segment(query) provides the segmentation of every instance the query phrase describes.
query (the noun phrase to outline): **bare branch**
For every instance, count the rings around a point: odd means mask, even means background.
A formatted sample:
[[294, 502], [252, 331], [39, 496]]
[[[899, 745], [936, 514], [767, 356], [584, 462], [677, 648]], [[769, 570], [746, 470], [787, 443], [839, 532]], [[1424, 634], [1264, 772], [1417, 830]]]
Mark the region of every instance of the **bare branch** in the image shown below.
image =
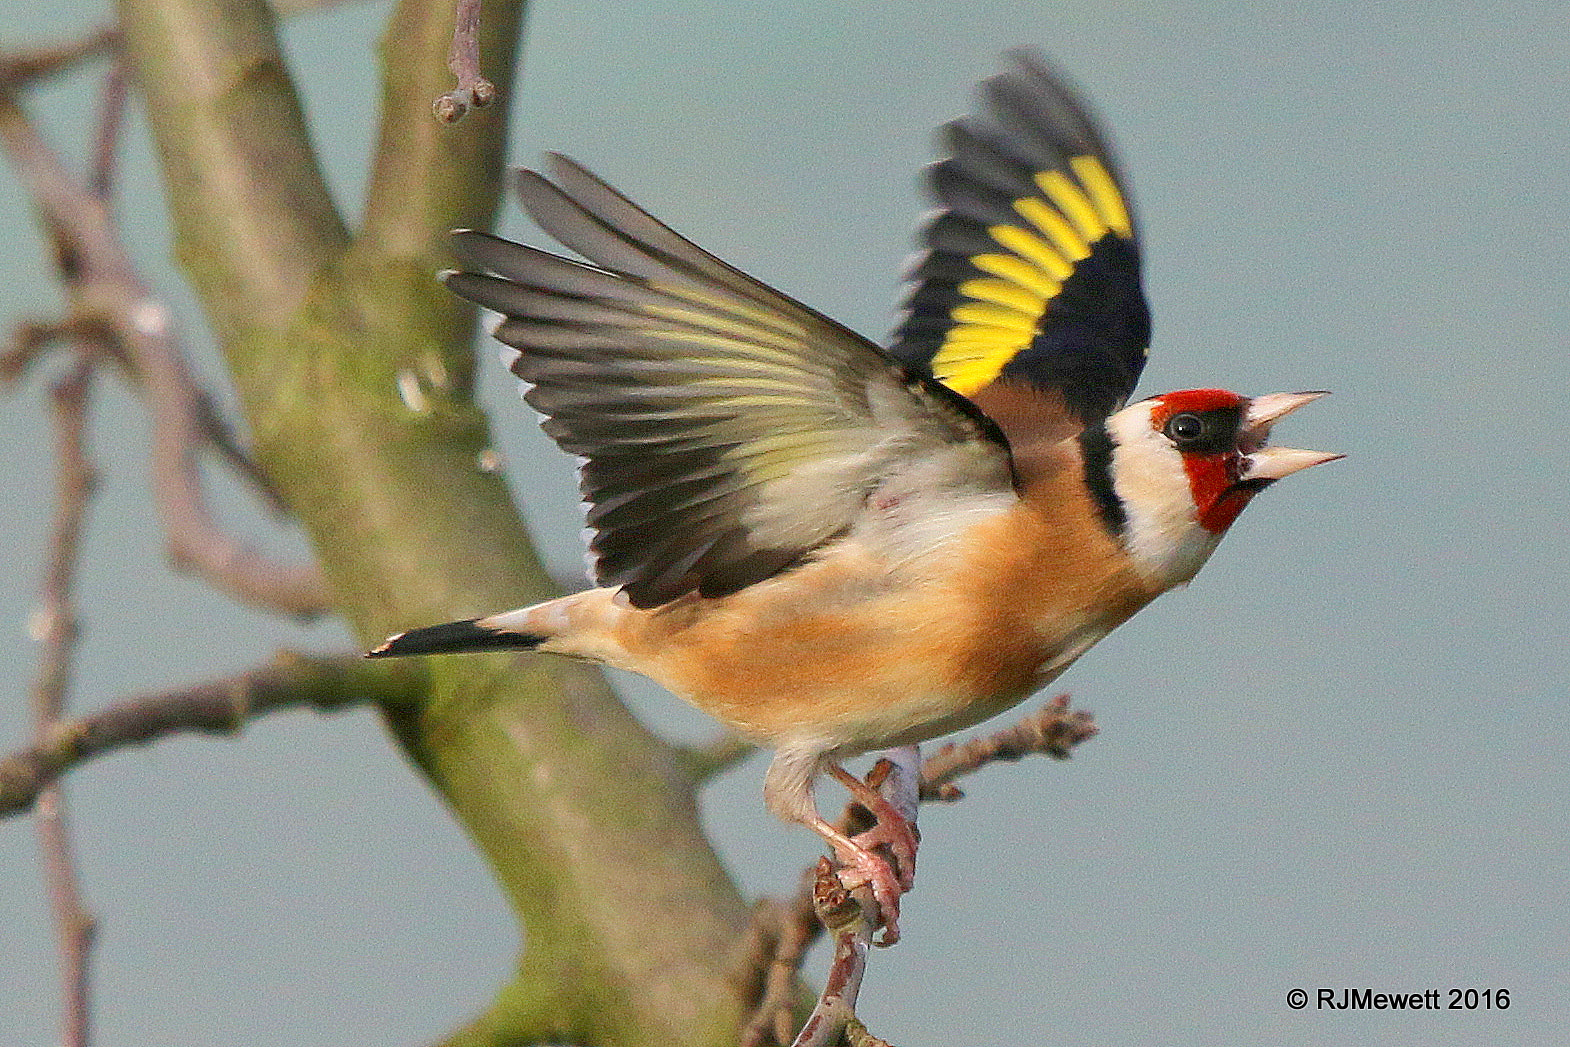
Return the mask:
[[101, 91], [87, 184], [88, 191], [101, 200], [111, 197], [114, 180], [116, 155], [128, 93], [128, 81], [124, 61], [117, 55], [105, 76]]
[[869, 913], [876, 910], [869, 887], [848, 892], [841, 883], [832, 863], [825, 857], [818, 861], [813, 882], [813, 907], [820, 921], [833, 938], [834, 954], [824, 988], [813, 1011], [792, 1043], [792, 1047], [828, 1047], [854, 1016], [854, 1010], [866, 964], [873, 928]]
[[[52, 388], [52, 401], [57, 459], [56, 504], [40, 604], [32, 625], [41, 642], [38, 672], [32, 695], [36, 739], [42, 742], [54, 729], [63, 710], [71, 674], [71, 657], [78, 631], [74, 597], [74, 582], [86, 510], [95, 481], [85, 448], [86, 409], [91, 373], [90, 360], [84, 356], [71, 373]], [[84, 906], [69, 838], [64, 797], [56, 785], [41, 790], [37, 798], [35, 823], [42, 853], [48, 893], [60, 943], [61, 983], [61, 1041], [64, 1047], [86, 1047], [89, 1017], [87, 968], [95, 923]]]
[[0, 759], [0, 818], [28, 809], [50, 783], [67, 771], [94, 758], [133, 745], [145, 744], [176, 733], [237, 734], [249, 720], [274, 711], [307, 707], [330, 711], [372, 702], [388, 705], [405, 705], [422, 697], [427, 679], [424, 668], [414, 660], [367, 661], [357, 654], [324, 657], [282, 652], [267, 664], [235, 675], [173, 691], [129, 699], [84, 717], [55, 723], [30, 747]]
[[[92, 158], [86, 182], [88, 192], [105, 201], [112, 194], [116, 156], [129, 88], [124, 63], [117, 58], [106, 72], [101, 90], [97, 124], [92, 141]], [[0, 382], [18, 379], [42, 350], [59, 341], [106, 343], [108, 334], [96, 318], [73, 314], [58, 322], [18, 324], [11, 348], [0, 355]], [[208, 442], [227, 465], [262, 497], [273, 511], [282, 514], [287, 511], [276, 488], [240, 444], [207, 390], [198, 388], [192, 392], [199, 426]], [[51, 53], [81, 53], [84, 58], [91, 53], [83, 42], [51, 48]], [[117, 30], [103, 29], [88, 40], [107, 39], [111, 44], [118, 43]], [[103, 344], [134, 379], [128, 362], [115, 346]], [[331, 6], [333, 0], [297, 3], [298, 11]], [[75, 279], [75, 273], [61, 273], [64, 278]], [[6, 61], [0, 56], [0, 68]]]
[[[211, 434], [213, 415], [187, 366], [166, 308], [143, 286], [117, 236], [105, 200], [76, 183], [10, 95], [0, 91], [0, 140], [53, 236], [62, 274], [73, 299], [74, 323], [99, 326], [118, 349], [132, 372], [140, 378], [153, 418], [153, 489], [171, 558], [177, 567], [197, 572], [220, 589], [253, 604], [302, 618], [322, 613], [331, 605], [327, 588], [315, 565], [291, 566], [278, 563], [225, 533], [211, 513], [202, 488], [197, 452]], [[7, 359], [11, 368], [25, 366], [24, 339]]]
[[10, 346], [0, 353], [0, 385], [21, 378], [38, 358], [47, 350], [59, 344], [91, 342], [103, 339], [103, 332], [100, 325], [83, 317], [71, 316], [61, 320], [37, 321], [21, 321], [13, 328]]
[[269, 509], [279, 516], [290, 516], [289, 509], [277, 487], [262, 469], [236, 435], [232, 426], [219, 409], [212, 393], [205, 389], [197, 388], [193, 390], [193, 406], [196, 413], [196, 424], [206, 441], [235, 475], [247, 483], [255, 494], [262, 499]]
[[737, 967], [742, 980], [750, 986], [749, 999], [755, 1001], [753, 1012], [742, 1029], [739, 1047], [766, 1047], [790, 1042], [794, 1005], [800, 995], [798, 977], [807, 950], [823, 931], [813, 907], [814, 868], [803, 875], [801, 888], [789, 903], [765, 898], [756, 904], [743, 939]]
[[457, 80], [457, 88], [438, 97], [432, 105], [436, 116], [441, 123], [456, 123], [469, 109], [487, 106], [495, 100], [497, 93], [494, 84], [483, 76], [480, 69], [478, 31], [483, 0], [457, 0], [452, 44], [447, 66]]
[[992, 762], [1013, 762], [1032, 754], [1046, 755], [1055, 759], [1067, 759], [1077, 745], [1094, 737], [1098, 730], [1091, 714], [1082, 710], [1071, 710], [1069, 696], [1064, 694], [1051, 699], [1043, 707], [1012, 726], [991, 734], [945, 745], [922, 763], [922, 800], [956, 801], [964, 795], [953, 783], [958, 778], [971, 773]]
[[[525, 5], [519, 0], [489, 0], [483, 22], [478, 19], [478, 3], [465, 2], [455, 22], [453, 3], [400, 0], [387, 27], [388, 40], [396, 40], [399, 59], [385, 70], [380, 125], [358, 245], [367, 253], [363, 263], [372, 268], [415, 264], [423, 270], [445, 257], [445, 237], [454, 226], [489, 227], [507, 166], [505, 107], [493, 106], [472, 114], [457, 128], [430, 117], [431, 100], [444, 92], [457, 72], [453, 60], [461, 50], [465, 67], [476, 76], [483, 65], [497, 94], [507, 94], [517, 67], [517, 42]], [[467, 384], [457, 373], [463, 361], [448, 360], [447, 365], [460, 388]]]
[[0, 89], [14, 88], [64, 72], [81, 62], [107, 53], [119, 46], [119, 32], [117, 27], [110, 25], [97, 28], [76, 39], [29, 49], [0, 54]]

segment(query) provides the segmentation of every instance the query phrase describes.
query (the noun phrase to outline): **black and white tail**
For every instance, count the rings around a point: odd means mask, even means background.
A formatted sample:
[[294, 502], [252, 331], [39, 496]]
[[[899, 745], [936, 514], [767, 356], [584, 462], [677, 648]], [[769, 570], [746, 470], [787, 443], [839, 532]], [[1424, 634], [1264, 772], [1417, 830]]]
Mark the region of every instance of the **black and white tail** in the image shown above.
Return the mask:
[[391, 637], [367, 653], [366, 657], [385, 657], [504, 650], [532, 650], [545, 641], [547, 637], [499, 628], [488, 619], [470, 619], [410, 630]]

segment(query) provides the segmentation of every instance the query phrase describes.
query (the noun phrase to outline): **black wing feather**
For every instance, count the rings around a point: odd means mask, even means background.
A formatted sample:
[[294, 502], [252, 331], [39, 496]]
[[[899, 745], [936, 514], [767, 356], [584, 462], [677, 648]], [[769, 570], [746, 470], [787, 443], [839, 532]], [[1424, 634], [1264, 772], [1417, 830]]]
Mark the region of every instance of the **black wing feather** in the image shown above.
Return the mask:
[[905, 302], [906, 318], [892, 338], [891, 353], [914, 368], [926, 368], [954, 390], [969, 396], [1001, 377], [1056, 394], [1083, 425], [1099, 420], [1125, 403], [1143, 367], [1150, 334], [1149, 314], [1141, 285], [1139, 248], [1131, 210], [1114, 155], [1087, 109], [1063, 79], [1031, 52], [1010, 52], [1010, 70], [982, 84], [982, 113], [948, 125], [942, 138], [948, 157], [931, 166], [928, 177], [940, 210], [922, 231], [926, 251], [906, 276], [913, 286]]

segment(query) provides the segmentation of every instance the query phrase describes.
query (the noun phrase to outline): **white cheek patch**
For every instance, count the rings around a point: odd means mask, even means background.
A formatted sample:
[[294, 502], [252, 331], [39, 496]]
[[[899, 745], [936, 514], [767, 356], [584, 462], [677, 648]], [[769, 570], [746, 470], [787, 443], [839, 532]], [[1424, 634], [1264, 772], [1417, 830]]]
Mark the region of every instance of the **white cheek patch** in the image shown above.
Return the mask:
[[1152, 427], [1151, 414], [1154, 404], [1149, 400], [1136, 403], [1109, 418], [1106, 425], [1116, 445], [1111, 464], [1113, 487], [1122, 503], [1126, 520], [1123, 542], [1140, 572], [1153, 581], [1167, 587], [1186, 583], [1198, 572], [1214, 550], [1220, 537], [1201, 526], [1182, 457], [1172, 442]]

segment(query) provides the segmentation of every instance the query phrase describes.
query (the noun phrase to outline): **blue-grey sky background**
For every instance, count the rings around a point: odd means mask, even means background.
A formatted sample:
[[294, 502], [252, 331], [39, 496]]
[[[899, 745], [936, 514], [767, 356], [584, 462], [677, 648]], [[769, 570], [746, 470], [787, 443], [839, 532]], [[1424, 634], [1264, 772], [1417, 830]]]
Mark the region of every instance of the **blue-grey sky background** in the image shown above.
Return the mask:
[[[1192, 587], [1158, 601], [1059, 680], [1104, 729], [1073, 761], [992, 768], [972, 779], [963, 805], [926, 811], [920, 884], [905, 906], [903, 943], [875, 955], [860, 1011], [874, 1031], [897, 1044], [1548, 1044], [1570, 1024], [1570, 774], [1566, 770], [1568, 401], [1565, 205], [1570, 188], [1570, 8], [1553, 0], [1425, 0], [1313, 5], [1277, 2], [630, 2], [544, 0], [533, 5], [514, 117], [516, 162], [566, 150], [715, 253], [873, 337], [889, 330], [935, 126], [965, 111], [1004, 47], [1032, 44], [1054, 56], [1091, 95], [1119, 146], [1143, 223], [1156, 337], [1142, 392], [1215, 384], [1250, 393], [1327, 387], [1336, 393], [1281, 426], [1280, 440], [1350, 456], [1275, 487], [1250, 508]], [[480, 860], [366, 711], [264, 719], [235, 741], [183, 738], [106, 758], [71, 776], [68, 789], [86, 894], [102, 925], [92, 973], [100, 1044], [425, 1044], [483, 1007], [520, 948], [513, 922]], [[301, 629], [245, 610], [165, 568], [146, 490], [146, 416], [109, 378], [97, 384], [92, 449], [103, 474], [80, 585], [84, 626], [73, 709], [250, 667], [281, 646], [334, 651], [351, 643], [340, 624]], [[42, 560], [51, 470], [41, 370], [1, 402], [0, 746], [23, 744], [35, 649], [24, 633]], [[293, 20], [284, 35], [341, 206], [356, 214], [375, 122], [374, 51], [388, 7], [372, 2]], [[0, 1047], [54, 1042], [54, 949], [31, 825], [0, 823]], [[547, 559], [569, 569], [580, 561], [571, 464], [539, 434], [485, 345], [483, 378], [498, 445]], [[765, 815], [756, 758], [706, 792], [704, 818], [748, 895], [788, 892], [815, 839]], [[226, 382], [171, 259], [163, 201], [139, 114], [128, 125], [119, 206], [149, 280], [175, 305], [207, 382]], [[24, 197], [0, 176], [0, 322], [50, 314], [59, 300]], [[1288, 989], [1508, 989], [1509, 1010], [1391, 1014], [1289, 1010]], [[107, 18], [107, 3], [0, 1], [0, 42], [44, 41]], [[97, 80], [84, 74], [37, 93], [29, 103], [61, 148], [80, 157]], [[708, 722], [651, 687], [628, 687], [639, 713], [675, 736], [703, 738]], [[232, 525], [281, 550], [303, 548], [221, 482], [214, 494]], [[510, 205], [503, 231], [527, 233]]]

